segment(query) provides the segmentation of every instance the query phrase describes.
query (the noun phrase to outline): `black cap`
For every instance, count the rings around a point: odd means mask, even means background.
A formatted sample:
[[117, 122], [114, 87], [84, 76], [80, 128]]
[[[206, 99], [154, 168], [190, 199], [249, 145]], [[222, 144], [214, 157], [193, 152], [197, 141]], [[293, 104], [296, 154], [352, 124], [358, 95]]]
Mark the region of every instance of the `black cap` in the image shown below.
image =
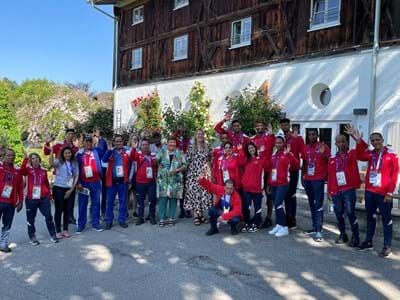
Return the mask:
[[93, 141], [93, 137], [89, 134], [86, 134], [83, 139], [85, 143], [86, 142], [92, 142]]
[[75, 129], [73, 128], [66, 128], [65, 132], [66, 134], [70, 132], [75, 133]]

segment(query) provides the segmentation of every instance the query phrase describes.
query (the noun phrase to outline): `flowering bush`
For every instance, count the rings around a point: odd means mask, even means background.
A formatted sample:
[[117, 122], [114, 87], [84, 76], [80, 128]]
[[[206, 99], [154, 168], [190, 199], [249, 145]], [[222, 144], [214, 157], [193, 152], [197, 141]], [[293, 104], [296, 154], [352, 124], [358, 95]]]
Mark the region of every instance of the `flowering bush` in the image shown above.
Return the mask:
[[238, 120], [241, 122], [243, 132], [251, 135], [255, 134], [255, 123], [260, 120], [267, 124], [271, 124], [274, 129], [279, 128], [280, 115], [283, 107], [272, 99], [261, 89], [252, 88], [250, 85], [242, 90], [241, 97], [227, 97], [227, 106], [229, 111], [233, 113], [233, 119]]
[[157, 89], [150, 94], [136, 98], [136, 99], [132, 100], [131, 104], [133, 109], [136, 113], [136, 119], [133, 125], [137, 130], [141, 131], [145, 129], [147, 130], [154, 131], [160, 130], [162, 121], [161, 112], [160, 98]]

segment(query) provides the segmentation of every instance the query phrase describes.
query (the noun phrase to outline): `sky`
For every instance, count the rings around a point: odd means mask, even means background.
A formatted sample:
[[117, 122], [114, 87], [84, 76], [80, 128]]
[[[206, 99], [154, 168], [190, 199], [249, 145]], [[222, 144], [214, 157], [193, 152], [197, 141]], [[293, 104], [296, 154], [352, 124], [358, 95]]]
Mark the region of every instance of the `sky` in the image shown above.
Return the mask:
[[[84, 0], [0, 0], [0, 79], [6, 77], [19, 83], [27, 79], [45, 78], [59, 83], [70, 82], [90, 82], [93, 90], [98, 92], [107, 91], [112, 91], [113, 37], [113, 20], [95, 10]], [[112, 7], [101, 6], [112, 15]]]

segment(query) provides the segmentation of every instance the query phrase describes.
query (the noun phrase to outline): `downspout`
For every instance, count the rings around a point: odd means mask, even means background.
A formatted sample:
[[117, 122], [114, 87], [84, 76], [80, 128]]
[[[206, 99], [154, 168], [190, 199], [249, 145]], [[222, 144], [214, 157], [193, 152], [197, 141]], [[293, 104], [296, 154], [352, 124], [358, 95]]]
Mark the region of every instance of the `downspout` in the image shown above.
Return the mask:
[[376, 97], [376, 83], [377, 63], [379, 47], [379, 38], [380, 26], [381, 4], [381, 0], [375, 0], [375, 10], [374, 33], [374, 37], [372, 53], [371, 81], [371, 90], [369, 108], [369, 135], [374, 131], [375, 121]]
[[119, 18], [115, 17], [114, 20], [114, 41], [113, 62], [113, 100], [114, 128], [118, 127], [117, 126], [117, 122], [116, 113], [117, 115], [115, 96], [116, 98], [116, 91], [118, 84], [118, 73], [119, 53]]

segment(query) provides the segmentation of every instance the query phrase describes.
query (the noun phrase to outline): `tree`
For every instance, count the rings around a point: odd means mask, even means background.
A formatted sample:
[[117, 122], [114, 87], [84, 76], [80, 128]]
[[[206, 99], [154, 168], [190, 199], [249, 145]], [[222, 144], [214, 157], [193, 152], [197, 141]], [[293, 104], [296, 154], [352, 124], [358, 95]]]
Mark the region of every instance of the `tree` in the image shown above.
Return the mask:
[[88, 133], [93, 131], [95, 128], [99, 128], [103, 136], [107, 138], [112, 138], [113, 134], [113, 110], [111, 109], [102, 108], [95, 112], [90, 113], [88, 120], [82, 123], [76, 123], [75, 128], [78, 134], [86, 132]]

